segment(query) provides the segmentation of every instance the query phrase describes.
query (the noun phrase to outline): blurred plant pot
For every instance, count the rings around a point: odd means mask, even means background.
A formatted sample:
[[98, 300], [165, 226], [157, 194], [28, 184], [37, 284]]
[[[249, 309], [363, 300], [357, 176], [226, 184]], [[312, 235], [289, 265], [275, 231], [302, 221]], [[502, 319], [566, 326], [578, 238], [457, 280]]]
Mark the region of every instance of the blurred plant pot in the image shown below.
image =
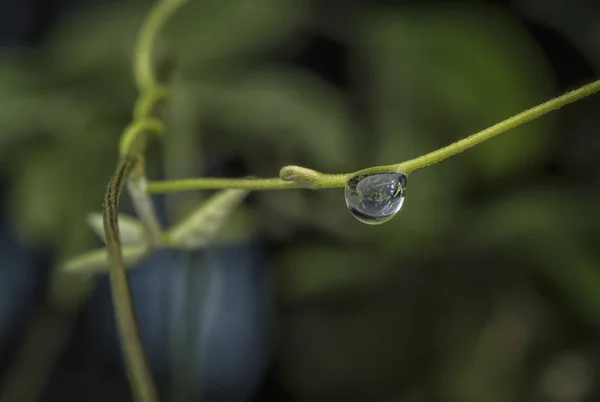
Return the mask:
[[[271, 339], [272, 307], [269, 276], [261, 246], [255, 242], [241, 245], [223, 246], [198, 251], [160, 250], [149, 259], [130, 271], [130, 281], [144, 346], [160, 392], [180, 401], [246, 401], [259, 385], [268, 362]], [[90, 305], [89, 318], [108, 359], [121, 362], [121, 351], [115, 329], [108, 277], [98, 278]]]
[[[18, 240], [17, 235], [7, 214], [4, 203], [0, 202], [0, 350], [3, 356], [11, 351], [10, 343], [23, 327], [33, 309], [39, 288], [41, 267], [35, 253], [24, 244]], [[1, 369], [5, 369], [9, 359], [2, 359]], [[0, 191], [0, 200], [5, 199]]]

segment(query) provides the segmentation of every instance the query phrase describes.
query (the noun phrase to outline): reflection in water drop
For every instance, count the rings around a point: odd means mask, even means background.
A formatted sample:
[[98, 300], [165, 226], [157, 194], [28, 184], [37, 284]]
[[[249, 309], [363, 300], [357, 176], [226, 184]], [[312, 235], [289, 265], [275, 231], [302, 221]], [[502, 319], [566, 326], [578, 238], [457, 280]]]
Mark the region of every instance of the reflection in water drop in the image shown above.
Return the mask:
[[391, 219], [400, 209], [403, 203], [406, 186], [406, 174], [397, 172], [355, 176], [348, 180], [345, 189], [345, 198], [346, 204], [351, 213], [360, 221], [367, 224], [378, 224], [383, 223]]

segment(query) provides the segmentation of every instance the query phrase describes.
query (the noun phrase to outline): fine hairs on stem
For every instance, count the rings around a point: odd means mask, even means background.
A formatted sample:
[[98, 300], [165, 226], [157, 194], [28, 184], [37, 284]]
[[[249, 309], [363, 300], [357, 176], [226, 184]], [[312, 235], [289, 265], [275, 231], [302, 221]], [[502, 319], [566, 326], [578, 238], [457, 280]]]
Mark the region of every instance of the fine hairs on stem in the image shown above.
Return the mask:
[[313, 170], [297, 166], [287, 166], [281, 169], [279, 178], [239, 179], [225, 179], [203, 178], [157, 181], [148, 182], [148, 192], [153, 193], [165, 193], [198, 190], [221, 189], [245, 189], [258, 191], [267, 190], [302, 189], [302, 188], [317, 189], [337, 188], [344, 187], [348, 179], [356, 175], [366, 175], [393, 171], [402, 172], [407, 175], [414, 171], [434, 164], [464, 151], [478, 144], [549, 113], [571, 103], [600, 91], [600, 79], [524, 111], [492, 126], [442, 148], [410, 160], [391, 165], [370, 167], [356, 172], [336, 175], [319, 173]]
[[[119, 163], [108, 184], [104, 202], [103, 226], [105, 234], [115, 312], [129, 380], [134, 399], [141, 402], [158, 402], [158, 397], [141, 343], [126, 272], [118, 226], [119, 198], [126, 183], [133, 197], [136, 211], [151, 238], [158, 239], [162, 237], [162, 230], [157, 222], [149, 193], [164, 193], [197, 190], [237, 189], [258, 191], [292, 189], [309, 189], [314, 190], [344, 187], [349, 179], [356, 175], [366, 175], [393, 171], [408, 174], [446, 159], [494, 137], [576, 101], [600, 91], [600, 79], [520, 113], [490, 127], [440, 149], [407, 161], [392, 165], [371, 167], [356, 172], [343, 174], [327, 174], [299, 166], [285, 166], [280, 171], [278, 178], [245, 178], [231, 179], [201, 178], [147, 182], [144, 171], [144, 149], [149, 136], [163, 134], [164, 125], [157, 112], [157, 106], [168, 98], [169, 88], [156, 77], [153, 54], [157, 37], [168, 20], [187, 0], [159, 0], [152, 9], [140, 31], [134, 59], [134, 76], [140, 95], [134, 109], [134, 119], [121, 136]], [[156, 246], [155, 241], [149, 251]]]
[[141, 402], [158, 402], [158, 396], [141, 342], [127, 275], [119, 231], [118, 217], [120, 196], [126, 183], [132, 183], [129, 188], [134, 200], [134, 205], [151, 238], [161, 238], [161, 229], [157, 222], [152, 204], [145, 190], [144, 151], [148, 137], [154, 134], [161, 134], [164, 129], [162, 121], [156, 116], [158, 104], [168, 96], [168, 91], [158, 80], [154, 71], [154, 51], [156, 39], [161, 29], [172, 14], [183, 4], [186, 0], [164, 0], [158, 2], [150, 12], [140, 32], [134, 62], [134, 76], [140, 95], [134, 109], [134, 120], [123, 133], [120, 146], [120, 158], [116, 169], [107, 186], [104, 202], [103, 224], [106, 242], [115, 315], [128, 376], [134, 400]]

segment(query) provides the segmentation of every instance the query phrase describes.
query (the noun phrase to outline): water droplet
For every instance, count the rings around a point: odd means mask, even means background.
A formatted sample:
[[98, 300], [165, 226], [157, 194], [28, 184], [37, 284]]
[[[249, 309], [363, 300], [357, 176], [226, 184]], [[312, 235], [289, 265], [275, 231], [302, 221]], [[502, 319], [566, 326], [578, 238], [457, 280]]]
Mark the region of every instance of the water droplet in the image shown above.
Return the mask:
[[378, 224], [383, 223], [391, 219], [401, 208], [403, 203], [406, 186], [406, 175], [398, 172], [393, 172], [389, 173], [385, 173], [355, 176], [348, 180], [345, 189], [345, 198], [346, 204], [351, 213], [360, 221], [367, 224]]

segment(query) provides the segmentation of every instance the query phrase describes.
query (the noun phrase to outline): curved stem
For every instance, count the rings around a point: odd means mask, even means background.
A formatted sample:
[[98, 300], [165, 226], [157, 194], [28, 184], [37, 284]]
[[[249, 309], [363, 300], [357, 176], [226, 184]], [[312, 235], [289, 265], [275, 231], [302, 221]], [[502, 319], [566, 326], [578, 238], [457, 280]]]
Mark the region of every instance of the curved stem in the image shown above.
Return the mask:
[[154, 66], [153, 53], [158, 35], [167, 21], [176, 10], [184, 4], [187, 0], [159, 0], [159, 2], [150, 12], [147, 17], [139, 34], [136, 50], [135, 52], [136, 56], [134, 63], [134, 76], [138, 89], [142, 92], [158, 85], [154, 72]]
[[131, 153], [140, 154], [140, 149], [144, 148], [144, 143], [148, 133], [152, 133], [160, 136], [164, 131], [164, 125], [161, 120], [154, 118], [146, 118], [139, 120], [135, 120], [126, 128], [121, 137], [120, 142], [120, 151], [121, 157]]
[[[137, 168], [135, 176], [137, 182], [129, 189], [141, 198], [148, 195], [144, 193], [145, 178], [144, 173], [143, 155], [147, 139], [150, 134], [161, 134], [165, 126], [156, 115], [156, 105], [166, 97], [167, 91], [157, 80], [154, 73], [153, 53], [157, 36], [169, 17], [186, 0], [162, 0], [152, 9], [139, 34], [134, 65], [134, 77], [141, 95], [135, 106], [133, 122], [127, 127], [121, 138], [119, 164], [110, 180], [105, 194], [103, 222], [107, 248], [114, 308], [119, 333], [129, 380], [135, 401], [144, 402], [158, 402], [158, 395], [155, 388], [141, 341], [125, 266], [118, 223], [119, 202], [121, 193], [132, 172]], [[137, 207], [142, 206], [142, 218], [147, 229], [154, 231], [155, 237], [160, 237], [160, 227], [154, 220], [154, 212], [150, 201], [144, 200], [141, 204], [138, 198]]]
[[115, 312], [118, 324], [118, 331], [121, 339], [128, 375], [135, 400], [143, 402], [158, 402], [157, 390], [155, 389], [141, 342], [131, 295], [121, 247], [120, 234], [118, 226], [119, 199], [128, 175], [137, 163], [137, 157], [129, 156], [122, 159], [110, 181], [105, 195], [103, 219], [110, 270], [111, 287]]
[[522, 112], [490, 127], [440, 149], [411, 160], [394, 165], [392, 165], [393, 170], [401, 171], [407, 174], [418, 169], [423, 168], [446, 159], [464, 151], [478, 144], [519, 126], [536, 119], [571, 103], [600, 91], [600, 80], [591, 83]]
[[600, 91], [600, 79], [589, 84], [522, 112], [490, 127], [449, 145], [419, 157], [397, 164], [371, 167], [352, 173], [332, 175], [320, 173], [310, 169], [297, 166], [288, 166], [281, 169], [280, 178], [246, 179], [227, 179], [201, 178], [148, 182], [148, 191], [152, 193], [161, 193], [196, 190], [223, 189], [274, 190], [306, 188], [311, 189], [320, 189], [344, 187], [348, 179], [355, 175], [373, 174], [394, 171], [402, 172], [406, 174], [439, 162], [464, 151], [478, 144], [576, 101]]

